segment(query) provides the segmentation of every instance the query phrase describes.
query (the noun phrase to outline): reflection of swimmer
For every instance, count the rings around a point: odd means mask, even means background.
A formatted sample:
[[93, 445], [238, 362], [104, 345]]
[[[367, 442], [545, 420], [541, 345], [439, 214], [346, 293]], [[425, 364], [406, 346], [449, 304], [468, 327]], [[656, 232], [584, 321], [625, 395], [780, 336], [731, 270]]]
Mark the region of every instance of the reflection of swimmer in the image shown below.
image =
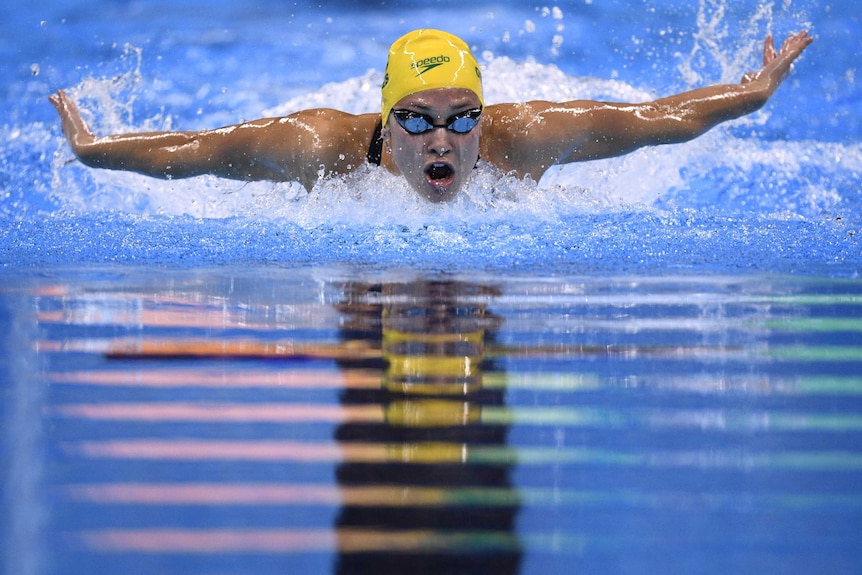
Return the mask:
[[480, 289], [488, 294], [490, 289], [453, 282], [429, 282], [425, 283], [395, 284], [386, 287], [389, 301], [382, 309], [382, 353], [386, 362], [385, 385], [390, 391], [416, 395], [463, 395], [481, 388], [481, 364], [484, 358], [487, 329], [497, 327], [496, 319], [487, 313], [484, 305], [469, 299], [479, 293]]
[[330, 109], [304, 110], [282, 118], [262, 119], [219, 129], [196, 132], [161, 132], [95, 137], [82, 119], [75, 104], [62, 90], [50, 98], [62, 118], [63, 130], [80, 160], [89, 166], [134, 171], [161, 178], [179, 178], [207, 174], [243, 180], [297, 181], [310, 189], [321, 176], [348, 173], [369, 161], [405, 178], [414, 189], [430, 201], [449, 200], [456, 195], [479, 158], [515, 175], [539, 180], [551, 165], [617, 156], [644, 146], [683, 142], [699, 136], [717, 124], [752, 112], [763, 106], [789, 72], [792, 64], [812, 40], [805, 31], [789, 36], [777, 53], [770, 35], [765, 42], [762, 70], [745, 75], [739, 84], [716, 85], [640, 104], [620, 104], [588, 101], [507, 103], [484, 106], [479, 66], [464, 41], [445, 32], [425, 29], [409, 33], [392, 44], [384, 80], [382, 113], [354, 115]]
[[452, 281], [416, 281], [378, 286], [352, 285], [345, 289], [346, 301], [338, 308], [344, 315], [343, 336], [348, 339], [360, 337], [368, 341], [368, 347], [381, 347], [381, 388], [345, 389], [339, 398], [344, 406], [379, 405], [386, 418], [380, 422], [347, 421], [338, 427], [335, 437], [340, 444], [385, 445], [385, 459], [346, 460], [337, 467], [338, 486], [350, 492], [385, 491], [391, 495], [388, 501], [346, 500], [337, 516], [339, 553], [335, 573], [493, 573], [497, 575], [519, 572], [522, 548], [515, 527], [520, 498], [510, 479], [511, 459], [488, 461], [474, 455], [475, 451], [506, 448], [508, 426], [482, 420], [483, 409], [503, 406], [504, 390], [482, 388], [482, 373], [497, 368], [484, 358], [485, 343], [492, 340], [501, 320], [485, 308], [488, 299], [497, 293], [492, 287]]

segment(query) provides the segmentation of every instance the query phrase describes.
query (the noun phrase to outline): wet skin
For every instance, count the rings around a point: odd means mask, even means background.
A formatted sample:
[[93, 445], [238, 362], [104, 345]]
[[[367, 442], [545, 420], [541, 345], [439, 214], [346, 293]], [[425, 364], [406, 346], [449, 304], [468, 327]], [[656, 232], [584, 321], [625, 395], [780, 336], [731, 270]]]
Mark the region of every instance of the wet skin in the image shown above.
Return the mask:
[[399, 101], [392, 109], [410, 111], [429, 116], [436, 127], [432, 130], [421, 134], [411, 134], [399, 125], [392, 114], [383, 130], [384, 150], [383, 165], [395, 173], [403, 176], [412, 187], [428, 200], [434, 202], [448, 201], [456, 196], [478, 160], [481, 124], [466, 134], [459, 134], [442, 127], [454, 115], [480, 107], [479, 99], [472, 91], [459, 88], [441, 88], [412, 94]]
[[[763, 106], [790, 72], [792, 64], [812, 41], [806, 30], [789, 36], [777, 51], [770, 35], [764, 42], [762, 69], [746, 74], [739, 83], [708, 86], [647, 102], [619, 103], [593, 101], [492, 103], [484, 108], [479, 125], [464, 135], [439, 127], [419, 135], [406, 132], [391, 115], [382, 133], [384, 143], [380, 165], [401, 176], [425, 199], [435, 202], [452, 200], [463, 187], [479, 156], [505, 173], [538, 181], [550, 166], [619, 156], [645, 146], [681, 143], [697, 137], [718, 124], [749, 114]], [[348, 173], [364, 165], [380, 113], [352, 114], [328, 108], [304, 110], [280, 118], [264, 118], [211, 130], [179, 132], [172, 131], [96, 136], [85, 123], [72, 99], [62, 90], [50, 97], [61, 118], [62, 128], [76, 156], [87, 166], [131, 171], [159, 178], [184, 178], [208, 174], [240, 180], [298, 181], [310, 191], [321, 177]], [[479, 98], [468, 89], [442, 88], [419, 92], [401, 99], [394, 108], [429, 116], [435, 126], [442, 126], [455, 115], [479, 107]]]

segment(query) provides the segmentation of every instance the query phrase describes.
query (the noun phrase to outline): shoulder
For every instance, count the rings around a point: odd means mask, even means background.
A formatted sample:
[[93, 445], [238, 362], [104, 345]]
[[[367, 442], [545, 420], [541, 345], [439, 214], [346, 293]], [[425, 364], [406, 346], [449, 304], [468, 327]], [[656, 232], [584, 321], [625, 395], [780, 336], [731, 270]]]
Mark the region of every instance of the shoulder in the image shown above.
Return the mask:
[[543, 112], [550, 106], [551, 102], [532, 101], [528, 102], [492, 104], [484, 108], [481, 120], [483, 157], [497, 163], [492, 158], [496, 152], [514, 152], [519, 147], [524, 145], [524, 139]]
[[506, 103], [487, 106], [483, 115], [480, 153], [483, 158], [506, 171], [513, 171], [523, 176], [529, 174], [537, 178], [561, 156], [561, 148], [568, 146], [572, 135], [582, 131], [593, 122], [589, 113], [594, 103], [590, 102], [572, 102], [558, 103], [542, 100], [535, 100], [518, 103]]
[[300, 111], [281, 117], [264, 118], [212, 132], [228, 140], [224, 144], [245, 157], [253, 158], [255, 162], [301, 183], [310, 189], [321, 173], [328, 174], [341, 174], [349, 172], [363, 164], [380, 114], [352, 114], [328, 108], [319, 108]]
[[273, 118], [257, 121], [282, 127], [286, 129], [296, 129], [309, 131], [321, 136], [336, 137], [366, 132], [370, 135], [380, 118], [380, 114], [353, 114], [329, 108], [318, 108], [299, 111], [289, 115], [277, 118]]
[[315, 156], [333, 154], [356, 155], [365, 153], [381, 115], [372, 113], [355, 115], [332, 109], [320, 108], [301, 111], [281, 117], [260, 119], [242, 125], [255, 133], [254, 138], [259, 146], [271, 146], [277, 148], [285, 148], [304, 156]]
[[297, 121], [307, 123], [313, 136], [308, 143], [306, 160], [309, 165], [323, 167], [326, 174], [342, 174], [350, 172], [366, 163], [369, 149], [374, 137], [376, 127], [380, 121], [380, 113], [373, 113], [356, 115], [336, 110], [320, 109], [303, 112]]
[[547, 101], [540, 101], [539, 100], [514, 103], [502, 103], [486, 106], [483, 112], [483, 129], [495, 132], [499, 131], [503, 132], [526, 128], [532, 123], [544, 112], [557, 104]]

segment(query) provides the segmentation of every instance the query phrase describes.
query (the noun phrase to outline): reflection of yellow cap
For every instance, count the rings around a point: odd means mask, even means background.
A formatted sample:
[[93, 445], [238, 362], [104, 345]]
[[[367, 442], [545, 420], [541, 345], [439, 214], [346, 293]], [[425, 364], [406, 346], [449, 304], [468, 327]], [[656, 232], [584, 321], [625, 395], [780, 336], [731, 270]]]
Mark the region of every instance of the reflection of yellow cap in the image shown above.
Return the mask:
[[393, 401], [385, 407], [385, 416], [387, 424], [415, 428], [424, 427], [447, 427], [464, 426], [480, 422], [482, 404], [476, 404], [466, 401], [439, 399], [412, 398]]
[[442, 31], [431, 29], [420, 29], [409, 33], [394, 42], [390, 49], [383, 86], [382, 121], [385, 126], [393, 106], [404, 97], [421, 91], [440, 88], [465, 88], [475, 93], [484, 106], [480, 69], [477, 62], [466, 43], [458, 37]]
[[[383, 384], [389, 391], [411, 395], [463, 395], [476, 391], [481, 387], [482, 373], [480, 365], [484, 355], [484, 331], [480, 329], [469, 333], [434, 333], [406, 332], [383, 328], [382, 354], [387, 362]], [[457, 349], [433, 349], [440, 346], [458, 346]], [[384, 310], [384, 318], [389, 314]]]

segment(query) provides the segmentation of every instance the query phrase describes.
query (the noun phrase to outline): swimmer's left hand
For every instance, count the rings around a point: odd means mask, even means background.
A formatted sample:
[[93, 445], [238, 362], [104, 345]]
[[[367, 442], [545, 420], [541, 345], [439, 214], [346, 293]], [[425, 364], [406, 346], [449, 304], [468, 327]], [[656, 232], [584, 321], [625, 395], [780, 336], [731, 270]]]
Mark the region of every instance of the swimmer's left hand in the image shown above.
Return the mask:
[[763, 68], [756, 72], [749, 72], [743, 76], [741, 83], [746, 84], [758, 82], [765, 82], [767, 87], [773, 92], [789, 73], [793, 63], [813, 40], [808, 34], [807, 29], [795, 34], [791, 34], [784, 42], [779, 51], [775, 51], [773, 38], [770, 34], [765, 38], [763, 56]]

